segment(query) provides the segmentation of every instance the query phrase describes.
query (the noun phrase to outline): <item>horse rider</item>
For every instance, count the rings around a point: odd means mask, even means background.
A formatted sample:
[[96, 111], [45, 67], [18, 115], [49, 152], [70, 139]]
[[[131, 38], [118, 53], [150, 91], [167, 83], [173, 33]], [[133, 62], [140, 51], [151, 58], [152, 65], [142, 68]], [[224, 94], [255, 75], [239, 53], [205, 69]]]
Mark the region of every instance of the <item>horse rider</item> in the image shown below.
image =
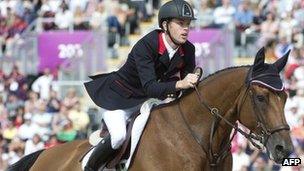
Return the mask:
[[103, 114], [103, 119], [108, 129], [110, 136], [105, 137], [101, 142], [99, 142], [93, 151], [85, 168], [85, 171], [95, 171], [104, 166], [111, 156], [115, 154], [124, 141], [126, 136], [126, 124], [127, 120], [132, 114], [140, 109], [141, 104], [149, 98], [157, 98], [162, 100], [168, 97], [176, 97], [179, 91], [191, 88], [195, 85], [198, 80], [198, 76], [192, 73], [195, 67], [195, 46], [187, 40], [191, 21], [195, 19], [192, 8], [189, 3], [183, 0], [171, 0], [161, 6], [158, 16], [158, 22], [160, 29], [156, 29], [147, 34], [136, 43], [129, 54], [125, 64], [117, 71], [109, 73], [91, 76], [93, 80], [85, 83], [86, 90], [94, 103], [105, 110]]

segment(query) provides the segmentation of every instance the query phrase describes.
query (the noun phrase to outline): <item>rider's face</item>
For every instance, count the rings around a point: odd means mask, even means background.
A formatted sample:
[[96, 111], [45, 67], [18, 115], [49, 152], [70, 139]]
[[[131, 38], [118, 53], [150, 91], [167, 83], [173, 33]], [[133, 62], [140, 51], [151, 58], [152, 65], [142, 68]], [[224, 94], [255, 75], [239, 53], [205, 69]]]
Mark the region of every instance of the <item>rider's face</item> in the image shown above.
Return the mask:
[[172, 19], [171, 22], [168, 23], [168, 27], [171, 35], [175, 40], [176, 41], [181, 44], [185, 43], [188, 37], [189, 29], [191, 21], [190, 19]]

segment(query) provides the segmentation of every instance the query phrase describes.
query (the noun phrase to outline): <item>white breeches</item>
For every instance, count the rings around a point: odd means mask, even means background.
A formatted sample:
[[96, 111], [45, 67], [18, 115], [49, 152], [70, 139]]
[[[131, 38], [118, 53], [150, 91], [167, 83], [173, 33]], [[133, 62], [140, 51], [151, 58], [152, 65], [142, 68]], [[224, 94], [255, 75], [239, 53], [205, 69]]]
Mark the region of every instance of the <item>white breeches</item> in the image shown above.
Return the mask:
[[105, 112], [103, 114], [103, 119], [107, 127], [111, 137], [111, 145], [113, 149], [117, 149], [122, 145], [125, 140], [126, 136], [126, 127], [127, 121], [133, 113], [140, 109], [141, 105], [139, 105], [134, 107], [126, 109], [110, 110], [105, 110]]

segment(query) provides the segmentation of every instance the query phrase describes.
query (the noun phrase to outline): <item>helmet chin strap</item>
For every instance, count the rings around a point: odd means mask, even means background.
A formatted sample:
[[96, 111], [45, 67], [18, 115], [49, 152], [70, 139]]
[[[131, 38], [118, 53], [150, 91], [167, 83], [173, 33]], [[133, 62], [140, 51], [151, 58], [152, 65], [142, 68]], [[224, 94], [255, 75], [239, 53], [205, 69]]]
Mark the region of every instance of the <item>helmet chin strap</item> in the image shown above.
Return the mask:
[[183, 45], [180, 43], [178, 43], [178, 41], [172, 37], [168, 27], [168, 23], [166, 26], [166, 30], [165, 31], [168, 35], [173, 43], [178, 46]]

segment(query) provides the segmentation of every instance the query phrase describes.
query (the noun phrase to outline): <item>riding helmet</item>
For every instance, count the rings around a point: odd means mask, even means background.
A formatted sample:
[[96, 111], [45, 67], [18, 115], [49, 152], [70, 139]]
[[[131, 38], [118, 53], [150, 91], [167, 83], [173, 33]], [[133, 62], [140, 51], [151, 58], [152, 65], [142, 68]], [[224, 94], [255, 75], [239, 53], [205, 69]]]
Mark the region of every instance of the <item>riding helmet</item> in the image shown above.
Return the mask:
[[159, 11], [158, 17], [159, 27], [162, 28], [162, 22], [166, 20], [174, 18], [185, 19], [195, 20], [196, 19], [194, 16], [193, 9], [189, 3], [183, 0], [173, 0], [169, 1], [163, 5], [161, 7]]

